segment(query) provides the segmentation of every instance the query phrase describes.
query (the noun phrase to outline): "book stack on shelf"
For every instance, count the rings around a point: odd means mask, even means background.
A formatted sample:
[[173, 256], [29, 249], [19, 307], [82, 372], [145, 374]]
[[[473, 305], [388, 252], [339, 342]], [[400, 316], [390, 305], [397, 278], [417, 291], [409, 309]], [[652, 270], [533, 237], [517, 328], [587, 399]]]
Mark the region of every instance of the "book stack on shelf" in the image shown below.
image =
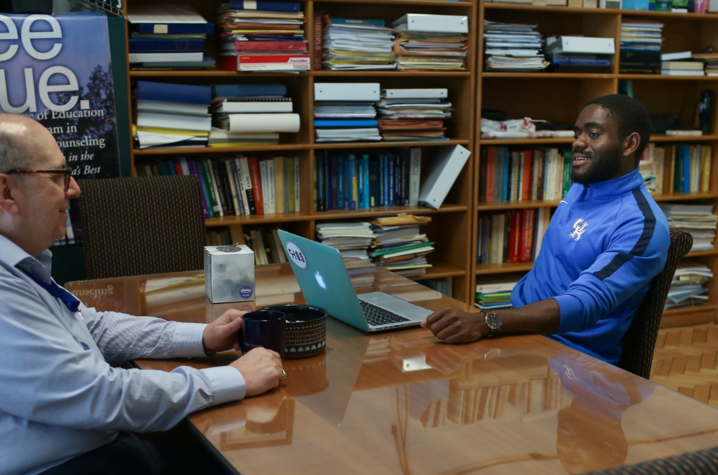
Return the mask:
[[233, 85], [218, 85], [214, 87], [214, 95], [211, 108], [213, 128], [209, 136], [209, 146], [214, 147], [236, 146], [238, 144], [279, 143], [279, 133], [297, 133], [300, 128], [300, 115], [292, 112], [293, 108], [292, 99], [286, 96], [286, 86], [282, 84], [237, 84]]
[[341, 210], [351, 211], [386, 206], [418, 206], [419, 200], [421, 169], [421, 148], [403, 148], [395, 152], [386, 152], [357, 154], [345, 153], [327, 154], [326, 152], [318, 154], [315, 171], [316, 211]]
[[546, 208], [514, 210], [508, 212], [484, 213], [480, 215], [478, 224], [477, 241], [477, 264], [526, 263], [532, 262], [539, 253], [547, 223], [545, 215], [550, 211]]
[[708, 285], [713, 276], [713, 274], [709, 267], [699, 262], [692, 259], [684, 259], [679, 262], [672, 280], [665, 304], [665, 309], [687, 306], [700, 305], [704, 303], [708, 300]]
[[278, 234], [276, 227], [272, 228], [265, 226], [263, 227], [257, 227], [250, 229], [248, 234], [244, 232], [244, 239], [247, 246], [254, 251], [255, 263], [257, 265], [284, 263], [288, 262], [280, 240]]
[[701, 251], [705, 251], [715, 249], [714, 245], [718, 218], [713, 212], [713, 205], [707, 204], [684, 204], [658, 203], [667, 218], [669, 225], [672, 227], [684, 229], [690, 232], [693, 238], [693, 245], [690, 252]]
[[384, 20], [376, 19], [363, 19], [331, 18], [326, 14], [324, 18], [323, 57], [323, 67], [327, 70], [391, 70], [396, 69], [395, 56], [393, 48], [396, 38], [391, 28], [386, 28]]
[[214, 60], [204, 55], [206, 35], [214, 32], [214, 25], [206, 21], [191, 5], [175, 4], [146, 4], [133, 4], [129, 9], [128, 15], [130, 35], [128, 41], [129, 61], [135, 67], [151, 69], [157, 68], [198, 69], [214, 66]]
[[299, 210], [300, 185], [299, 174], [299, 159], [295, 157], [248, 157], [239, 155], [233, 158], [187, 160], [184, 156], [152, 163], [146, 163], [136, 166], [137, 176], [195, 175], [201, 184], [203, 208], [205, 218], [226, 216], [258, 215], [295, 212]]
[[536, 31], [537, 25], [530, 25], [515, 23], [506, 23], [484, 20], [484, 39], [486, 63], [484, 68], [488, 71], [540, 71], [545, 69], [549, 66], [549, 62], [545, 60], [542, 47], [542, 35]]
[[420, 232], [420, 226], [431, 222], [431, 217], [419, 217], [409, 214], [405, 214], [394, 217], [378, 218], [371, 221], [371, 229], [375, 234], [369, 252], [372, 262], [381, 267], [408, 278], [420, 277], [426, 274], [426, 269], [432, 265], [428, 263], [426, 256], [434, 250], [434, 242], [429, 241], [426, 235]]
[[712, 48], [710, 48], [710, 51], [706, 52], [698, 53], [694, 53], [692, 56], [693, 59], [704, 61], [705, 67], [705, 76], [718, 76], [718, 53], [712, 52]]
[[658, 74], [661, 70], [661, 49], [663, 41], [662, 34], [663, 24], [658, 22], [645, 20], [627, 20], [623, 19], [621, 24], [620, 41], [620, 58], [619, 67], [620, 73], [633, 74]]
[[343, 258], [356, 258], [369, 261], [368, 249], [375, 235], [371, 228], [371, 223], [362, 221], [346, 221], [344, 222], [330, 222], [320, 223], [316, 225], [316, 234], [321, 243], [339, 250]]
[[546, 39], [546, 57], [551, 63], [550, 71], [568, 73], [611, 73], [612, 59], [615, 54], [615, 46], [614, 39], [602, 37], [553, 36]]
[[165, 147], [163, 148], [197, 146], [201, 147], [206, 146], [211, 126], [211, 116], [208, 112], [211, 100], [211, 86], [177, 84], [143, 81], [138, 81], [135, 93], [137, 114], [134, 129], [134, 137], [138, 148]]
[[314, 111], [315, 142], [324, 142], [381, 141], [376, 117], [375, 103], [380, 100], [380, 85], [376, 83], [314, 83], [315, 106]]
[[437, 141], [448, 140], [444, 135], [445, 130], [444, 120], [451, 118], [452, 104], [447, 100], [448, 92], [447, 88], [437, 88], [435, 89], [382, 89], [382, 99], [377, 104], [378, 111], [380, 116], [379, 125], [382, 137], [386, 141]]
[[404, 70], [466, 70], [465, 60], [468, 52], [468, 17], [461, 15], [438, 15], [409, 13], [394, 21], [391, 25], [397, 32], [398, 38], [393, 48], [397, 57], [397, 69]]
[[483, 203], [493, 203], [530, 200], [541, 200], [552, 201], [561, 199], [572, 185], [570, 177], [572, 158], [570, 149], [539, 149], [513, 150], [506, 147], [489, 146], [482, 149], [482, 159], [480, 164], [479, 185], [479, 201]]
[[300, 2], [254, 1], [233, 0], [220, 6], [217, 19], [217, 27], [221, 39], [218, 63], [219, 68], [232, 71], [306, 71], [310, 69], [310, 58], [304, 29], [305, 19]]
[[703, 61], [697, 60], [691, 61], [692, 54], [689, 50], [684, 52], [670, 53], [661, 54], [661, 75], [680, 76], [701, 76], [705, 75], [704, 69], [705, 65]]
[[502, 276], [491, 280], [491, 283], [477, 283], [475, 291], [475, 306], [480, 309], [487, 311], [500, 309], [511, 308], [510, 296], [514, 286], [518, 283], [518, 279], [512, 276]]

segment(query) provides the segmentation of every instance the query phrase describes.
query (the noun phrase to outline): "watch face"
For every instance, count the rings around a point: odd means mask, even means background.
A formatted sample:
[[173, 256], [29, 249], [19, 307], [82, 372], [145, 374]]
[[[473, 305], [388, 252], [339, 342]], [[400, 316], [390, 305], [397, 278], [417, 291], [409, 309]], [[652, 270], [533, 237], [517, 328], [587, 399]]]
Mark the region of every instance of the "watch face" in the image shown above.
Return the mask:
[[502, 323], [501, 319], [498, 314], [492, 313], [490, 313], [486, 315], [486, 324], [488, 325], [490, 329], [495, 330], [499, 329], [501, 327]]

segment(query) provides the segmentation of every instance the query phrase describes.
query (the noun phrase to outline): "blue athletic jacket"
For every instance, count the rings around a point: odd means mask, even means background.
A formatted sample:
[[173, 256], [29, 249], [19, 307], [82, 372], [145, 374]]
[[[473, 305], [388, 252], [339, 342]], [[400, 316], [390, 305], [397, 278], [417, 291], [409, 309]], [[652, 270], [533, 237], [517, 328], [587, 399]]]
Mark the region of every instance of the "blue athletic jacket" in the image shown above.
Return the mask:
[[541, 249], [532, 270], [521, 279], [512, 292], [511, 301], [515, 308], [553, 297], [560, 306], [560, 327], [553, 339], [611, 363], [619, 362], [622, 347], [621, 341], [653, 278], [664, 268], [670, 240], [667, 219], [644, 187], [638, 169], [617, 179], [586, 185], [574, 184], [559, 205], [544, 236]]

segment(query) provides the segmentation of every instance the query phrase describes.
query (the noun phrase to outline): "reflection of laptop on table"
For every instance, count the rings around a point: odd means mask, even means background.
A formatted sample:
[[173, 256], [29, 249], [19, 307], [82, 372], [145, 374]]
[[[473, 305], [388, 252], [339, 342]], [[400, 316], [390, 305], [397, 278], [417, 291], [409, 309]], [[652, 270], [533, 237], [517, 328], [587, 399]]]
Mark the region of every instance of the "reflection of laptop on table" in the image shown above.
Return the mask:
[[307, 303], [326, 309], [330, 315], [348, 324], [365, 331], [372, 332], [417, 325], [433, 312], [383, 292], [374, 292], [357, 295], [353, 287], [340, 253], [337, 249], [279, 230], [279, 236], [302, 292]]

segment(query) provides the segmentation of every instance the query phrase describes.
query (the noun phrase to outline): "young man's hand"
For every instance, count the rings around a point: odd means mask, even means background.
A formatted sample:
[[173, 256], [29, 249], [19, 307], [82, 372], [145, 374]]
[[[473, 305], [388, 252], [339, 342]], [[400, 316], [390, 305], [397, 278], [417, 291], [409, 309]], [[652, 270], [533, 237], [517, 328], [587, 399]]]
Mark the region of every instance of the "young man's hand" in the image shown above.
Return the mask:
[[476, 341], [481, 339], [489, 334], [489, 329], [484, 320], [482, 314], [464, 312], [455, 308], [448, 307], [435, 312], [427, 317], [425, 321], [421, 322], [421, 327], [430, 329], [436, 337], [449, 343], [462, 343]]

